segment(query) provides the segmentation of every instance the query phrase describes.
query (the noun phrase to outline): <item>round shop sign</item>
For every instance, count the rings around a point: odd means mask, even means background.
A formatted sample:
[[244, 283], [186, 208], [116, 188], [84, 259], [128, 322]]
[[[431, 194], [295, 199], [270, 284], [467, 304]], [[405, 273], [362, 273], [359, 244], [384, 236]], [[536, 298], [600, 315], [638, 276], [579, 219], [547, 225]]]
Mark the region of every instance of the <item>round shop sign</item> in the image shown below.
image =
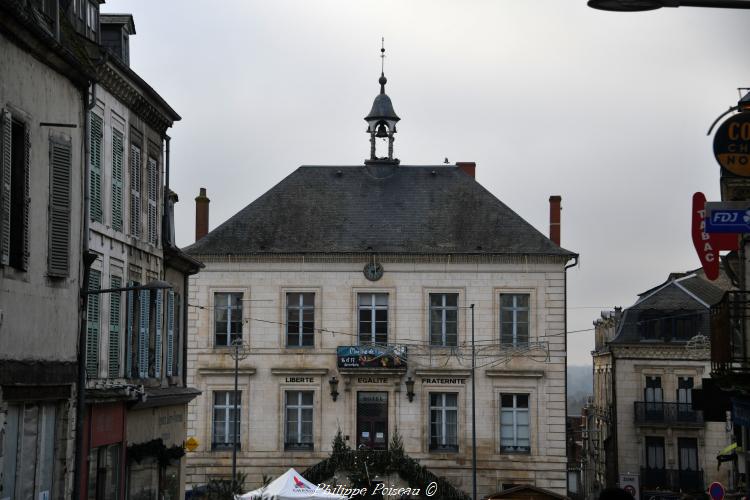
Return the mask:
[[725, 494], [725, 490], [722, 484], [718, 482], [713, 482], [709, 488], [709, 494], [712, 500], [723, 500]]
[[723, 122], [716, 132], [714, 139], [714, 154], [718, 162], [722, 167], [730, 172], [740, 176], [750, 176], [750, 112], [742, 112], [732, 116]]
[[636, 492], [635, 488], [631, 485], [626, 485], [624, 488], [625, 491], [633, 497], [635, 497], [636, 493]]

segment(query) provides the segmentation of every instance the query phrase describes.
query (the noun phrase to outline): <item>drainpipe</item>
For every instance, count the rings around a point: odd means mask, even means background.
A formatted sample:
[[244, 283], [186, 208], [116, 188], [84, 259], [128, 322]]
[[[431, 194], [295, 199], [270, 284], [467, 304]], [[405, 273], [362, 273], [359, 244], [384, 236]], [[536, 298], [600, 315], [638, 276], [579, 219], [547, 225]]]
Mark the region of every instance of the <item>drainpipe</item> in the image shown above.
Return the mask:
[[182, 362], [180, 366], [183, 387], [187, 387], [187, 367], [188, 345], [188, 312], [189, 278], [188, 274], [183, 274], [183, 297], [181, 302], [182, 312], [182, 322], [181, 329], [183, 334], [182, 353]]
[[83, 93], [83, 107], [84, 113], [83, 142], [84, 146], [83, 157], [83, 226], [82, 251], [83, 273], [79, 299], [80, 309], [79, 313], [80, 321], [79, 328], [77, 361], [78, 365], [78, 380], [75, 425], [75, 459], [72, 500], [80, 500], [82, 473], [84, 466], [84, 453], [83, 446], [84, 430], [86, 371], [85, 363], [86, 341], [87, 308], [88, 297], [87, 293], [90, 269], [96, 257], [89, 253], [89, 206], [90, 202], [89, 191], [89, 166], [90, 144], [89, 138], [90, 122], [90, 113], [96, 102], [96, 82], [91, 82], [92, 92], [90, 100], [87, 87]]
[[[573, 263], [564, 266], [564, 330], [565, 334], [563, 335], [564, 341], [565, 362], [564, 371], [564, 412], [565, 434], [566, 461], [565, 472], [566, 491], [567, 489], [568, 478], [567, 455], [568, 439], [569, 439], [567, 422], [568, 410], [568, 384], [567, 367], [568, 369], [567, 340], [568, 325], [567, 318], [567, 269], [577, 266], [579, 260], [579, 256], [575, 254]], [[557, 243], [559, 246], [559, 199], [558, 202], [558, 208]], [[552, 231], [552, 222], [551, 227], [550, 231]]]

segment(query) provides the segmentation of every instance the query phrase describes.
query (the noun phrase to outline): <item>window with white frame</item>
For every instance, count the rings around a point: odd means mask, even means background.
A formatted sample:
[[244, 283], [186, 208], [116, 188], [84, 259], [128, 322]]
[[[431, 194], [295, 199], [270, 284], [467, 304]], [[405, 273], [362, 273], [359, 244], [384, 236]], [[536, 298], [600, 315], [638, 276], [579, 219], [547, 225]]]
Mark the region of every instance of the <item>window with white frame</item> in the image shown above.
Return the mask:
[[360, 344], [367, 344], [371, 343], [386, 344], [388, 335], [388, 293], [358, 293], [358, 336]]
[[242, 340], [242, 300], [243, 294], [235, 292], [230, 293], [222, 292], [217, 292], [214, 296], [214, 311], [215, 319], [214, 323], [215, 329], [215, 346], [231, 346], [236, 339]]
[[313, 450], [313, 391], [285, 391], [285, 449], [292, 449]]
[[229, 391], [215, 391], [213, 405], [213, 420], [212, 449], [231, 449], [236, 441], [237, 449], [241, 448], [240, 442], [241, 410], [241, 392]]
[[311, 292], [291, 292], [286, 294], [287, 303], [286, 308], [286, 325], [287, 347], [312, 347], [314, 344], [314, 304], [315, 294]]
[[430, 393], [430, 450], [437, 451], [458, 451], [458, 393]]
[[530, 452], [530, 429], [529, 398], [529, 394], [500, 394], [501, 406], [500, 432], [501, 440], [501, 450], [505, 452]]
[[429, 303], [430, 345], [437, 346], [457, 346], [458, 330], [458, 293], [431, 293], [429, 296]]
[[520, 345], [528, 343], [529, 339], [529, 294], [506, 294], [500, 294], [500, 335], [502, 344]]

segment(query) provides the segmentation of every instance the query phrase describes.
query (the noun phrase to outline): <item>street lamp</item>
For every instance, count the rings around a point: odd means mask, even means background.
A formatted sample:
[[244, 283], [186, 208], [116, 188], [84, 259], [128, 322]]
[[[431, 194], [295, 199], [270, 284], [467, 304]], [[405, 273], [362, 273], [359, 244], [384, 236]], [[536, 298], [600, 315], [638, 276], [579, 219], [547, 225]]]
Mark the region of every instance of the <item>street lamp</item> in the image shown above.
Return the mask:
[[588, 0], [589, 7], [601, 10], [623, 12], [647, 11], [658, 9], [664, 7], [697, 7], [718, 8], [741, 9], [750, 9], [750, 0]]
[[88, 303], [88, 297], [92, 295], [130, 291], [171, 289], [172, 285], [165, 281], [153, 280], [143, 285], [105, 289], [88, 290], [89, 275], [91, 266], [96, 259], [95, 254], [87, 254], [84, 258], [85, 269], [84, 274], [84, 287], [80, 292], [82, 310], [80, 316], [78, 347], [78, 382], [76, 416], [75, 455], [75, 462], [73, 492], [72, 500], [79, 500], [82, 473], [84, 462], [83, 438], [84, 436], [83, 421], [85, 413], [86, 373], [85, 355], [86, 351], [86, 330]]
[[238, 387], [239, 361], [249, 356], [248, 346], [244, 344], [242, 338], [238, 338], [231, 342], [232, 349], [229, 354], [235, 362], [234, 375], [233, 413], [232, 459], [232, 489], [237, 488], [237, 477], [236, 473], [237, 465], [237, 442], [239, 431], [238, 404]]

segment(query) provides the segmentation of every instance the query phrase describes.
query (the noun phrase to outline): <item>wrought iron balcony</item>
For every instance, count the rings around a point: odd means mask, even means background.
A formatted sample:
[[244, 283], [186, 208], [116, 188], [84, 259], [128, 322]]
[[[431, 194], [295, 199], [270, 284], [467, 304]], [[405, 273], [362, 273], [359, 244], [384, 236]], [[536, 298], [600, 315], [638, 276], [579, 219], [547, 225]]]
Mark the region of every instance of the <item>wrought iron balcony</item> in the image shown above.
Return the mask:
[[702, 492], [704, 489], [703, 474], [702, 470], [655, 469], [650, 468], [641, 468], [641, 491], [654, 489], [665, 490], [676, 492]]
[[735, 374], [750, 373], [750, 353], [748, 339], [750, 332], [750, 291], [726, 291], [722, 300], [711, 307], [711, 351], [712, 373], [719, 376]]
[[635, 421], [636, 425], [673, 427], [702, 427], [704, 423], [703, 415], [701, 411], [693, 410], [691, 403], [640, 402], [634, 402], [635, 412]]

